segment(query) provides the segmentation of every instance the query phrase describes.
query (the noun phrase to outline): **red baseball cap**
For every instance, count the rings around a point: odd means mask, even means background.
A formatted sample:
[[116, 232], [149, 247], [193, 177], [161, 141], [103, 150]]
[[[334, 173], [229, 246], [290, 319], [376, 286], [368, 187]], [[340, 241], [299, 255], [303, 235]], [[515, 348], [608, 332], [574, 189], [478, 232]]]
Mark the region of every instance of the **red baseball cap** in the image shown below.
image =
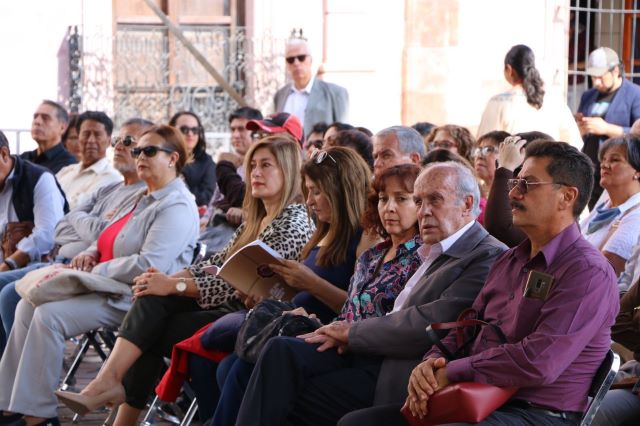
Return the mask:
[[249, 120], [246, 125], [247, 130], [256, 131], [260, 130], [270, 134], [283, 133], [287, 133], [295, 138], [300, 143], [302, 143], [303, 130], [301, 122], [296, 116], [283, 112], [268, 116], [266, 119], [260, 120]]

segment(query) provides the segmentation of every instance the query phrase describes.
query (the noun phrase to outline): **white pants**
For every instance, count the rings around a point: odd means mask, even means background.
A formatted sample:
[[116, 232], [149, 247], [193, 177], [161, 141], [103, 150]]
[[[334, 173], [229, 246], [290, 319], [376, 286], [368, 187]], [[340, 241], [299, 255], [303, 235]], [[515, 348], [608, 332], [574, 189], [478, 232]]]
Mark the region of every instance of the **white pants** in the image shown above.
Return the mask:
[[18, 304], [13, 328], [9, 336], [4, 354], [0, 362], [0, 409], [38, 417], [49, 418], [57, 416], [57, 400], [54, 394], [60, 381], [66, 339], [100, 327], [118, 327], [127, 313], [110, 305], [106, 296], [98, 294], [88, 294], [61, 301], [51, 302], [35, 307], [22, 299]]

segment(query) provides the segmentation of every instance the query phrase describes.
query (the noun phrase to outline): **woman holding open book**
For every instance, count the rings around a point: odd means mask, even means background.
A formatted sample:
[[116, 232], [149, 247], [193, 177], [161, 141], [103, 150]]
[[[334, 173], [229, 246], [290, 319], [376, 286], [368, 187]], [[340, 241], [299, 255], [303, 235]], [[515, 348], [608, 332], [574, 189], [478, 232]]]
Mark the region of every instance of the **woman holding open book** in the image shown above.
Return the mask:
[[[418, 249], [422, 244], [417, 225], [417, 210], [412, 195], [414, 183], [420, 171], [418, 166], [411, 164], [405, 164], [386, 169], [376, 177], [363, 219], [363, 226], [383, 237], [384, 241], [369, 248], [358, 259], [355, 271], [350, 281], [347, 300], [343, 304], [338, 320], [349, 322], [359, 321], [367, 318], [384, 316], [393, 309], [395, 300], [408, 280], [420, 265]], [[221, 386], [221, 394], [213, 419], [209, 425], [214, 426], [236, 424], [236, 418], [245, 390], [253, 369], [253, 364], [233, 356], [222, 361], [220, 372], [228, 371], [225, 377], [218, 373], [218, 381]], [[361, 356], [351, 357], [345, 356], [343, 365], [328, 363], [325, 367], [330, 370], [334, 368], [350, 368], [345, 374], [345, 381], [354, 382], [372, 380], [372, 376], [366, 372], [370, 369], [375, 369], [379, 360]], [[305, 349], [309, 346], [314, 353], [316, 348], [298, 339], [292, 339]], [[352, 401], [343, 401], [346, 405]], [[291, 424], [297, 424], [294, 418]], [[203, 401], [198, 397], [199, 404]], [[231, 367], [226, 364], [233, 363]]]
[[218, 277], [206, 273], [203, 268], [213, 265], [218, 266], [239, 249], [253, 240], [260, 239], [287, 259], [298, 260], [313, 231], [313, 226], [303, 205], [296, 202], [299, 197], [301, 156], [298, 144], [285, 136], [271, 136], [254, 143], [245, 158], [245, 169], [250, 172], [247, 177], [247, 187], [243, 207], [246, 218], [224, 250], [213, 255], [211, 259], [170, 276], [151, 270], [137, 277], [133, 289], [136, 300], [124, 319], [113, 351], [96, 378], [80, 394], [57, 392], [58, 397], [81, 414], [106, 404], [120, 405], [116, 420], [117, 425], [133, 425], [144, 407], [162, 366], [164, 356], [170, 356], [174, 344], [190, 336], [204, 325], [213, 321], [227, 313], [240, 309], [242, 305], [234, 295], [234, 289]]

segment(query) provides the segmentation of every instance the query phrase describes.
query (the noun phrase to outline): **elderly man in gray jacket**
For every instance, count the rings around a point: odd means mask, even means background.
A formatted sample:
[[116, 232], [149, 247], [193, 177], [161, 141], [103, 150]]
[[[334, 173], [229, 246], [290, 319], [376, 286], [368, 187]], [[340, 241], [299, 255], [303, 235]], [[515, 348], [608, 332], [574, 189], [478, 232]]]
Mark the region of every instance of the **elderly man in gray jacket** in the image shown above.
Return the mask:
[[407, 394], [408, 377], [423, 355], [433, 344], [424, 330], [431, 323], [455, 320], [459, 313], [470, 306], [482, 287], [487, 274], [496, 257], [507, 247], [491, 236], [475, 220], [479, 212], [479, 192], [476, 180], [465, 166], [449, 162], [430, 165], [419, 175], [414, 188], [414, 197], [418, 210], [420, 233], [425, 244], [419, 251], [423, 263], [396, 299], [393, 311], [386, 316], [366, 319], [355, 323], [334, 322], [301, 339], [281, 337], [271, 339], [263, 351], [250, 379], [238, 416], [237, 425], [282, 425], [288, 420], [297, 425], [333, 425], [347, 412], [372, 405], [405, 401]]

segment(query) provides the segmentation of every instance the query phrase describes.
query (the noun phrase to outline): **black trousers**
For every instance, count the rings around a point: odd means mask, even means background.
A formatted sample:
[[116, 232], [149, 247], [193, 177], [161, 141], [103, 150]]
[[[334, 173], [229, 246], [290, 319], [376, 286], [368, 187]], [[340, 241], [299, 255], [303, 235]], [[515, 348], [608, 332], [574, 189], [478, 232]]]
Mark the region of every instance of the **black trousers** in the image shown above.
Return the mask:
[[270, 340], [263, 350], [252, 374], [239, 411], [236, 426], [261, 425], [259, 426], [291, 424], [296, 425], [334, 425], [344, 415], [353, 410], [372, 405], [376, 383], [382, 358], [353, 355], [338, 355], [335, 348], [321, 353], [316, 350], [319, 345], [312, 345], [294, 337], [277, 337]]
[[128, 340], [140, 348], [143, 354], [133, 365], [126, 374], [123, 381], [127, 397], [126, 402], [133, 407], [143, 409], [151, 392], [155, 386], [163, 367], [163, 357], [170, 357], [173, 345], [191, 336], [203, 326], [232, 311], [231, 305], [227, 305], [211, 310], [202, 310], [193, 298], [170, 296], [146, 296], [136, 300], [125, 317], [121, 326], [119, 336]]
[[[552, 416], [537, 410], [513, 406], [507, 403], [481, 422], [474, 424], [484, 426], [560, 426], [575, 425], [579, 424], [579, 420], [575, 419], [570, 420]], [[402, 404], [392, 404], [362, 409], [352, 412], [346, 415], [338, 422], [337, 426], [407, 426], [408, 424], [400, 412]], [[449, 426], [472, 425], [469, 423], [450, 423]]]

